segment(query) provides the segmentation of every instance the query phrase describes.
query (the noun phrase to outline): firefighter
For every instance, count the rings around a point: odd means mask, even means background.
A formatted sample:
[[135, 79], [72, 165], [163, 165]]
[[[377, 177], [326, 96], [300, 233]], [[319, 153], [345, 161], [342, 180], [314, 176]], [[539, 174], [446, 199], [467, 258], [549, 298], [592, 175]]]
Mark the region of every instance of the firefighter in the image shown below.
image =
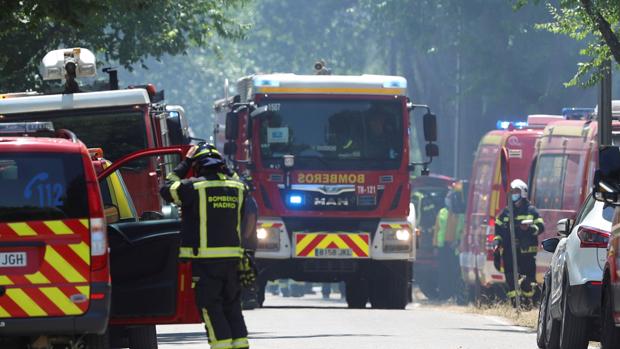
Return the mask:
[[440, 299], [447, 299], [456, 295], [458, 283], [459, 273], [458, 247], [464, 226], [464, 214], [458, 210], [458, 200], [462, 201], [462, 184], [458, 183], [447, 194], [445, 200], [445, 206], [439, 212], [437, 216], [434, 232], [433, 245], [437, 249], [439, 274], [438, 272], [438, 286]]
[[537, 251], [538, 237], [544, 230], [544, 223], [537, 210], [527, 199], [528, 188], [526, 183], [518, 178], [510, 183], [511, 191], [510, 195], [514, 206], [514, 220], [518, 273], [524, 277], [517, 290], [514, 284], [512, 251], [511, 246], [509, 209], [505, 208], [495, 220], [495, 231], [496, 253], [500, 253], [504, 268], [504, 273], [508, 287], [507, 297], [511, 300], [513, 307], [516, 303], [515, 299], [518, 295], [522, 299], [524, 306], [528, 307], [532, 305], [532, 298], [534, 294], [533, 283], [535, 286], [536, 265], [535, 258]]
[[[167, 177], [166, 182], [160, 192], [165, 200], [181, 206], [183, 213], [181, 228], [180, 258], [191, 261], [197, 307], [204, 321], [211, 349], [234, 349], [249, 348], [246, 327], [242, 313], [240, 299], [241, 281], [248, 279], [249, 264], [241, 247], [240, 228], [244, 215], [247, 189], [245, 184], [233, 178], [233, 174], [225, 165], [217, 149], [211, 144], [202, 143], [188, 150], [187, 157]], [[192, 168], [195, 177], [183, 179]]]
[[[258, 240], [256, 232], [257, 219], [258, 215], [258, 207], [256, 202], [252, 195], [248, 195], [246, 199], [244, 213], [241, 228], [242, 233], [241, 238], [241, 242], [242, 246], [250, 258], [254, 259], [255, 252], [258, 246]], [[259, 306], [257, 291], [258, 292], [256, 281], [254, 282], [248, 287], [243, 287], [241, 295], [242, 305], [242, 309], [253, 309]], [[251, 177], [241, 177], [250, 192], [253, 190]], [[233, 178], [238, 177], [234, 174]]]

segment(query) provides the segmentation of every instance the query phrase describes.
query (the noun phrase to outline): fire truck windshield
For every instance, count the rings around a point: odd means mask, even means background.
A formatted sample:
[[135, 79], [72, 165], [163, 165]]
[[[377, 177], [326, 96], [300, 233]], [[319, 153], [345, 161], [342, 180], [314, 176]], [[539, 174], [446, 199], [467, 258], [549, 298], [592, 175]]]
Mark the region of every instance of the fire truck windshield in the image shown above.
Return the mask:
[[5, 122], [34, 121], [51, 121], [55, 129], [68, 129], [75, 133], [86, 146], [92, 148], [103, 148], [106, 159], [114, 161], [124, 155], [148, 147], [147, 141], [144, 111], [131, 108], [118, 110], [107, 108], [103, 109], [75, 110], [18, 114], [7, 114], [5, 119], [0, 119], [0, 123]]
[[319, 168], [334, 169], [338, 168], [357, 169], [371, 168], [394, 169], [400, 166], [403, 154], [403, 109], [402, 102], [397, 100], [313, 99], [280, 99], [270, 98], [261, 105], [267, 105], [267, 112], [260, 116], [260, 132], [259, 136], [260, 150], [263, 162], [266, 166], [281, 162], [283, 155], [291, 154], [295, 156], [295, 168]]

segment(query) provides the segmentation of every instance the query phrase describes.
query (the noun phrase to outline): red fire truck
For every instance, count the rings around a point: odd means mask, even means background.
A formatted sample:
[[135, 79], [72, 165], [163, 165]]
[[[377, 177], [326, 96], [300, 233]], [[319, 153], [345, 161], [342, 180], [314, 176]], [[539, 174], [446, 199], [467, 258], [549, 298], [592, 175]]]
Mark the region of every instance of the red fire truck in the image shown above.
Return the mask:
[[[229, 106], [225, 124], [215, 128], [225, 134], [226, 143], [218, 145], [240, 169], [251, 173], [259, 210], [257, 263], [259, 268], [260, 299], [264, 301], [264, 286], [268, 280], [291, 278], [299, 281], [328, 282], [345, 281], [348, 306], [355, 308], [365, 307], [368, 300], [374, 308], [404, 308], [407, 304], [411, 278], [411, 263], [415, 256], [414, 223], [407, 219], [410, 215], [410, 149], [409, 130], [415, 131], [408, 116], [415, 107], [405, 95], [406, 81], [403, 77], [370, 75], [356, 76], [269, 74], [244, 77], [238, 81], [238, 95], [223, 103]], [[435, 117], [425, 105], [428, 112], [424, 117], [425, 138], [428, 142], [426, 155], [431, 158], [437, 155]], [[215, 139], [223, 139], [216, 134]]]
[[564, 119], [560, 116], [550, 115], [530, 115], [525, 123], [498, 122], [498, 130], [491, 131], [484, 136], [480, 142], [474, 162], [470, 183], [464, 235], [461, 240], [460, 253], [461, 270], [465, 283], [474, 290], [473, 294], [477, 296], [481, 293], [487, 295], [503, 294], [496, 288], [504, 284], [504, 274], [494, 268], [493, 259], [493, 246], [495, 218], [506, 205], [506, 193], [502, 189], [500, 171], [501, 163], [500, 159], [501, 153], [505, 149], [511, 171], [509, 182], [517, 178], [527, 181], [535, 149], [536, 140], [542, 135], [544, 126], [550, 122]]

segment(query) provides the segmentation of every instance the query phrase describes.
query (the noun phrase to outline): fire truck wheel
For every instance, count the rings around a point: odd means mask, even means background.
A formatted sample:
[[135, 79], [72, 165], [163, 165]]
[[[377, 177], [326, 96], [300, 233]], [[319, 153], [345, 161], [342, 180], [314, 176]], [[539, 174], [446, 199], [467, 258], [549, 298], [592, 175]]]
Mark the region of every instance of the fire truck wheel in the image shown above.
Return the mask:
[[370, 290], [370, 300], [372, 308], [381, 309], [404, 309], [408, 302], [408, 297], [407, 293], [409, 289], [408, 284], [409, 275], [404, 268], [407, 263], [395, 263], [390, 265], [389, 270], [381, 273], [376, 273], [371, 281]]
[[129, 339], [130, 349], [157, 349], [158, 345], [157, 340], [156, 329], [155, 325], [149, 325], [143, 326], [129, 328]]
[[110, 349], [110, 345], [108, 333], [105, 333], [101, 335], [95, 334], [91, 334], [87, 335], [84, 337], [85, 347], [87, 349]]
[[366, 304], [368, 300], [368, 284], [367, 280], [362, 280], [358, 279], [356, 280], [351, 280], [346, 282], [346, 299], [348, 307], [352, 309], [362, 309], [366, 308]]

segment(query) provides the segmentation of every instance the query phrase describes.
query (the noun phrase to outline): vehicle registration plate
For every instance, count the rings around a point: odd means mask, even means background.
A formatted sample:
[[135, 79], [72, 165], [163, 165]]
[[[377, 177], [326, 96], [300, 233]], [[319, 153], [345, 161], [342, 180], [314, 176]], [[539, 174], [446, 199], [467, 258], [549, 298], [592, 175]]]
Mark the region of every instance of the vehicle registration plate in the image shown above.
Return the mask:
[[343, 248], [345, 249], [327, 248], [316, 248], [315, 251], [315, 256], [318, 257], [352, 257], [353, 253], [351, 249]]
[[27, 254], [24, 252], [0, 252], [0, 267], [23, 267], [27, 266]]

